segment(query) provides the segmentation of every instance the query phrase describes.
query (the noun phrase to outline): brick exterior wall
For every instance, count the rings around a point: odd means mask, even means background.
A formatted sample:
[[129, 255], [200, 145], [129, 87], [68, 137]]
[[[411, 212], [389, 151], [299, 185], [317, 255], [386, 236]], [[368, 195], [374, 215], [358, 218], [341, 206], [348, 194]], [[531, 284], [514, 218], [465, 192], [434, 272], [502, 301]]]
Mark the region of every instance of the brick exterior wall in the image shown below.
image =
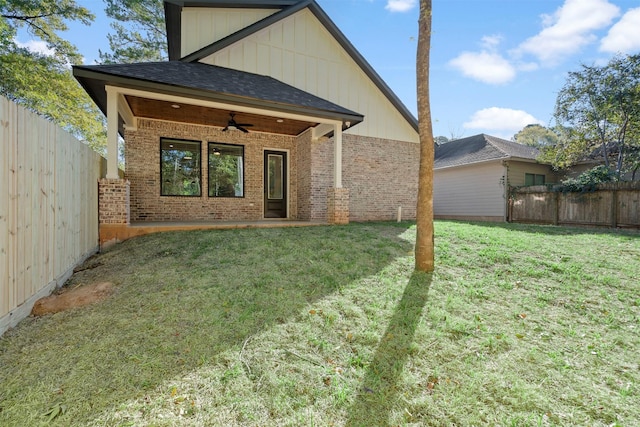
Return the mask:
[[[394, 141], [348, 134], [343, 134], [343, 187], [349, 190], [349, 216], [351, 221], [393, 220], [397, 218], [398, 207], [402, 207], [402, 219], [415, 219], [417, 198], [419, 163], [419, 144], [402, 141]], [[333, 173], [334, 143], [333, 138], [329, 139], [324, 138], [311, 144], [312, 167], [311, 219], [323, 220], [327, 218], [327, 192], [333, 185]]]
[[311, 151], [312, 143], [312, 138], [311, 131], [308, 131], [298, 137], [297, 142], [297, 164], [298, 180], [297, 187], [298, 193], [297, 197], [298, 203], [298, 219], [307, 221], [312, 219], [311, 210], [311, 190], [312, 180], [311, 173], [312, 155]]
[[[297, 219], [298, 176], [297, 171], [297, 146], [295, 137], [262, 133], [222, 132], [220, 128], [153, 120], [139, 119], [137, 131], [127, 130], [125, 134], [125, 149], [126, 169], [125, 176], [131, 181], [131, 221], [197, 221], [226, 220], [250, 221], [263, 219], [263, 161], [264, 149], [272, 149], [288, 151], [289, 174], [289, 218]], [[160, 196], [160, 138], [171, 138], [202, 141], [201, 149], [202, 171], [201, 181], [202, 193], [200, 197]], [[208, 142], [215, 142], [240, 145], [244, 146], [244, 188], [245, 196], [241, 198], [221, 198], [207, 197], [208, 179], [207, 168]]]
[[98, 186], [99, 190], [99, 224], [130, 224], [130, 211], [129, 207], [130, 193], [130, 181], [119, 179], [108, 179], [104, 178], [99, 180]]
[[345, 188], [330, 188], [327, 193], [327, 222], [330, 224], [349, 224], [349, 190]]
[[312, 141], [311, 148], [311, 179], [310, 202], [310, 212], [312, 220], [327, 220], [327, 194], [328, 189], [333, 187], [333, 173], [334, 143], [333, 139], [321, 138], [317, 141]]
[[[126, 178], [131, 182], [130, 193], [131, 221], [255, 221], [263, 218], [263, 160], [264, 148], [288, 151], [289, 173], [289, 219], [328, 220], [328, 195], [333, 186], [333, 138], [321, 138], [314, 142], [309, 131], [297, 137], [253, 132], [246, 134], [238, 132], [222, 132], [220, 128], [145, 119], [138, 119], [138, 129], [125, 131]], [[343, 187], [347, 190], [348, 214], [350, 221], [391, 220], [396, 219], [398, 207], [402, 206], [403, 219], [415, 219], [419, 160], [419, 144], [343, 134]], [[160, 138], [169, 138], [202, 141], [202, 197], [160, 196]], [[245, 198], [213, 198], [207, 196], [207, 142], [214, 142], [243, 145], [245, 153]]]
[[420, 148], [419, 144], [401, 141], [395, 141], [344, 134], [343, 139], [343, 187], [349, 189], [349, 212], [351, 221], [387, 220], [396, 220], [398, 207], [402, 206], [402, 219], [416, 219], [416, 212]]

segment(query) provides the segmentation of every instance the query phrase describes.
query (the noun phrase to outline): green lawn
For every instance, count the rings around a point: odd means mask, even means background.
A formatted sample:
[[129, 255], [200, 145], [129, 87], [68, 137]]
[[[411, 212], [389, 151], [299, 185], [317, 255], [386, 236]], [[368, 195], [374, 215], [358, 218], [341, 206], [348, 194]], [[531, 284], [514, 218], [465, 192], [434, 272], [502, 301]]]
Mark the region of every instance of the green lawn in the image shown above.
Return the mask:
[[551, 227], [438, 221], [436, 225], [436, 271], [431, 275], [413, 273], [414, 223], [375, 223], [344, 226], [161, 233], [129, 240], [88, 261], [90, 268], [73, 275], [70, 286], [108, 280], [116, 284], [116, 294], [99, 304], [39, 318], [29, 318], [0, 338], [0, 426], [77, 425], [120, 426], [432, 426], [639, 426], [640, 417], [640, 233]]

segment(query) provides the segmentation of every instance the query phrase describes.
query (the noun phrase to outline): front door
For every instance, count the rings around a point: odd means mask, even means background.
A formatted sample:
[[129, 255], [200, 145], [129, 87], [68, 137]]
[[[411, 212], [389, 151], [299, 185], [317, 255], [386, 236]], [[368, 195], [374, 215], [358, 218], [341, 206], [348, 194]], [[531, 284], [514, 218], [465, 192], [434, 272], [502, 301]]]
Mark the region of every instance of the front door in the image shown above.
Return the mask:
[[287, 218], [287, 153], [278, 151], [264, 151], [264, 218]]

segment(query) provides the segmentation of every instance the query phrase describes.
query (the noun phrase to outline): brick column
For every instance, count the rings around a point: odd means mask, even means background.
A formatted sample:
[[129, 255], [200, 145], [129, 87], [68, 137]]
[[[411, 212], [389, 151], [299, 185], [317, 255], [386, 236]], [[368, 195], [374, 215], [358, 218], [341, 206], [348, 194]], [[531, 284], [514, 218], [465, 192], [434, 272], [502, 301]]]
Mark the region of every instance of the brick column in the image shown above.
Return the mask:
[[349, 224], [349, 190], [345, 188], [329, 188], [327, 191], [327, 218], [329, 224]]
[[99, 224], [111, 224], [130, 225], [130, 181], [122, 179], [110, 179], [104, 178], [99, 180]]

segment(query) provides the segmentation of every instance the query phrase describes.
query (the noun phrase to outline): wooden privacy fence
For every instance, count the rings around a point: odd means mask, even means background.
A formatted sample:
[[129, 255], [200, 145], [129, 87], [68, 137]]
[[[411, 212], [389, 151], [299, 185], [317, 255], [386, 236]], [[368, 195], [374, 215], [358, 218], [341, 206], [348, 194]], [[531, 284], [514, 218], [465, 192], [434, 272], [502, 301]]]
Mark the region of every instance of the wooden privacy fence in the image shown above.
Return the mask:
[[61, 286], [71, 274], [75, 266], [98, 249], [98, 194], [97, 183], [105, 160], [90, 148], [53, 124], [0, 96], [0, 335], [29, 314], [35, 301], [48, 294], [57, 286]]
[[640, 182], [624, 182], [603, 184], [598, 185], [595, 191], [581, 193], [556, 191], [545, 186], [535, 186], [512, 189], [509, 204], [509, 221], [514, 222], [541, 223], [547, 224], [619, 227], [640, 228]]

